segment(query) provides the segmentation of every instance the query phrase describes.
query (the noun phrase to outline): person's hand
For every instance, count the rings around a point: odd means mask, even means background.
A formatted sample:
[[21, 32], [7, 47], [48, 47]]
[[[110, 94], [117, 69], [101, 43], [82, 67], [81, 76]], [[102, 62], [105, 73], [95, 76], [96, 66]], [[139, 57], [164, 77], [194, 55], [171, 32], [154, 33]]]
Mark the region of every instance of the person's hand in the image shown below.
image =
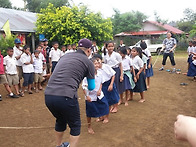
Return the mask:
[[163, 47], [160, 51], [161, 52], [165, 51], [164, 50]]
[[97, 91], [97, 96], [100, 96], [101, 94], [101, 90]]
[[178, 115], [177, 118], [177, 120], [174, 124], [174, 131], [176, 139], [180, 140], [187, 141], [193, 146], [195, 147], [196, 145], [196, 138], [195, 140], [196, 132], [196, 118], [194, 117], [186, 116], [182, 115]]
[[137, 81], [139, 78], [139, 74], [136, 74]]
[[149, 64], [148, 67], [149, 70], [151, 68], [151, 64]]
[[108, 91], [112, 91], [113, 89], [113, 85], [111, 83], [108, 88]]
[[89, 102], [92, 102], [90, 97], [88, 96], [86, 96], [86, 100]]
[[137, 78], [135, 76], [134, 78], [134, 82], [136, 83], [137, 82]]
[[50, 64], [50, 67], [52, 67], [52, 64]]
[[121, 75], [120, 78], [120, 82], [124, 81], [123, 80], [123, 75]]
[[51, 74], [47, 74], [43, 76], [44, 78], [48, 80], [50, 78]]

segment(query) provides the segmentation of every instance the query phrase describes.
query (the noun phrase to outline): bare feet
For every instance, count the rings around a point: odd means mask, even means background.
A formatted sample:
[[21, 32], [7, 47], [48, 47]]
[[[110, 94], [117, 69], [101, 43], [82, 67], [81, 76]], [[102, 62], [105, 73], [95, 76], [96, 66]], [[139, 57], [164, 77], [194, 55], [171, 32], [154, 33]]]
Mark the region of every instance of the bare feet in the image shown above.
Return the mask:
[[40, 85], [39, 90], [43, 90], [43, 89]]
[[125, 106], [128, 106], [128, 101], [126, 101], [125, 104]]
[[111, 112], [112, 113], [117, 113], [118, 109], [115, 107], [114, 107]]
[[132, 101], [134, 99], [132, 98], [128, 98], [128, 101]]
[[103, 122], [104, 124], [109, 122], [108, 118], [105, 118]]
[[142, 103], [145, 102], [145, 99], [142, 99], [138, 102]]
[[37, 89], [34, 91], [37, 93], [39, 93], [39, 90]]
[[112, 107], [111, 105], [110, 112], [112, 112], [114, 108], [113, 105]]
[[100, 122], [104, 120], [104, 118], [100, 117], [97, 119], [96, 118], [96, 122]]
[[94, 134], [95, 133], [91, 127], [89, 128], [88, 129], [88, 133], [90, 134]]
[[121, 105], [123, 102], [124, 104], [124, 102], [120, 100], [118, 103], [118, 105]]

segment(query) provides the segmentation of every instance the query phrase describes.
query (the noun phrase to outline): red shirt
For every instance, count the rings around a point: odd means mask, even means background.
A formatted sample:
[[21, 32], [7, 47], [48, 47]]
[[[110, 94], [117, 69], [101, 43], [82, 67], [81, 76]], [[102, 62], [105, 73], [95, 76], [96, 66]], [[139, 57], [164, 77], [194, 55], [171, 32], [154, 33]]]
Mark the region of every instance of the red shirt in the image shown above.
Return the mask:
[[3, 62], [3, 57], [0, 53], [0, 74], [5, 74]]

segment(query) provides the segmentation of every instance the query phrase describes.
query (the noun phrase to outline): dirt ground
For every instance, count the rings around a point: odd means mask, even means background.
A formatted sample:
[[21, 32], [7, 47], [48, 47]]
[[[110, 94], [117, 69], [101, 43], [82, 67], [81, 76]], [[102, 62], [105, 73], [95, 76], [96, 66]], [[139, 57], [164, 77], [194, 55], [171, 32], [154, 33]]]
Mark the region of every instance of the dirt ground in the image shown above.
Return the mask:
[[[92, 135], [87, 133], [87, 122], [86, 124], [84, 98], [80, 88], [79, 90], [79, 100], [81, 112], [82, 125], [81, 136], [79, 142], [79, 147], [156, 147], [189, 147], [188, 143], [179, 141], [174, 138], [173, 127], [177, 115], [180, 114], [195, 116], [196, 114], [196, 98], [195, 94], [196, 82], [193, 82], [191, 78], [181, 74], [171, 74], [165, 71], [158, 72], [158, 69], [161, 65], [162, 57], [159, 57], [154, 69], [154, 76], [151, 80], [151, 88], [145, 93], [146, 103], [138, 103], [140, 96], [136, 94], [133, 101], [130, 101], [128, 106], [120, 105], [118, 113], [110, 115], [110, 122], [107, 124], [97, 123], [93, 118], [93, 128], [96, 134]], [[0, 124], [0, 147], [55, 147], [54, 125], [55, 120], [46, 107], [44, 101], [44, 96], [43, 92], [37, 93], [32, 95], [26, 94], [24, 97], [17, 99], [6, 98], [6, 92], [1, 84], [0, 88], [0, 92], [3, 97], [3, 101], [0, 102], [0, 111], [1, 115]], [[184, 72], [186, 72], [187, 66], [186, 62], [187, 58], [184, 54], [179, 53], [175, 56], [177, 65], [176, 68], [180, 69]], [[68, 141], [69, 133], [69, 129], [65, 132], [64, 141]], [[170, 69], [170, 63], [168, 59], [166, 69]], [[189, 85], [183, 87], [179, 84], [183, 82]], [[154, 62], [157, 57], [153, 57]], [[15, 128], [8, 128], [10, 127], [17, 127]]]

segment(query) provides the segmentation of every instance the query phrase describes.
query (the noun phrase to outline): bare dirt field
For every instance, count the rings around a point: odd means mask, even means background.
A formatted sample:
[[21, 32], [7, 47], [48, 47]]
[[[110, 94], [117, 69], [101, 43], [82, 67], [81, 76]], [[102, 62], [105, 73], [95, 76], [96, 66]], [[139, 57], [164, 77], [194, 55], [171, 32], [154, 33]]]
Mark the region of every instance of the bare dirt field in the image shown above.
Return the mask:
[[[196, 87], [196, 82], [193, 82], [191, 78], [181, 74], [171, 74], [166, 71], [158, 71], [158, 69], [161, 65], [162, 56], [160, 56], [154, 68], [154, 76], [151, 80], [151, 88], [145, 93], [146, 103], [138, 103], [140, 96], [136, 94], [133, 101], [130, 101], [128, 106], [120, 105], [118, 113], [110, 115], [110, 122], [107, 124], [97, 123], [93, 118], [93, 126], [95, 133], [93, 136], [87, 133], [87, 125], [85, 113], [85, 108], [84, 97], [80, 88], [79, 90], [79, 100], [81, 112], [82, 125], [81, 136], [79, 142], [79, 147], [189, 147], [188, 143], [175, 140], [173, 129], [173, 125], [178, 114], [194, 116], [196, 115], [196, 97], [195, 93]], [[0, 122], [0, 147], [55, 147], [54, 125], [55, 120], [46, 107], [44, 101], [44, 93], [42, 92], [31, 95], [26, 93], [24, 97], [17, 99], [6, 98], [6, 91], [2, 85], [0, 85], [0, 93], [3, 97], [3, 101], [0, 102], [0, 113], [1, 117]], [[177, 53], [175, 57], [177, 65], [176, 68], [182, 70], [182, 72], [186, 72], [187, 66], [186, 60], [188, 59], [185, 53]], [[69, 129], [65, 132], [64, 141], [68, 141], [69, 133]], [[171, 67], [168, 59], [166, 69]], [[188, 83], [188, 86], [181, 86], [180, 83]], [[153, 59], [155, 62], [156, 55]]]

